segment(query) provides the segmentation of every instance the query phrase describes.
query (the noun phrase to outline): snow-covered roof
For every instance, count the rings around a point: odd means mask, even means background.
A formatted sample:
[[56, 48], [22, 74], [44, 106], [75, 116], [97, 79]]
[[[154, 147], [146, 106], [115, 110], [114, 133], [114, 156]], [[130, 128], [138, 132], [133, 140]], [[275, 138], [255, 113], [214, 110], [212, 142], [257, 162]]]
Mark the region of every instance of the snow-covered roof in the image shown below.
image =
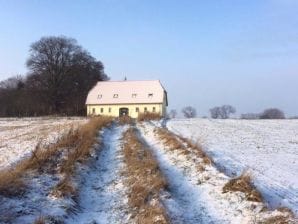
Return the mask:
[[101, 104], [99, 105], [116, 104], [132, 104], [163, 103], [164, 99], [166, 96], [166, 92], [159, 80], [151, 80], [149, 81], [101, 81], [96, 84], [90, 91], [87, 97], [86, 102], [87, 105], [96, 105]]

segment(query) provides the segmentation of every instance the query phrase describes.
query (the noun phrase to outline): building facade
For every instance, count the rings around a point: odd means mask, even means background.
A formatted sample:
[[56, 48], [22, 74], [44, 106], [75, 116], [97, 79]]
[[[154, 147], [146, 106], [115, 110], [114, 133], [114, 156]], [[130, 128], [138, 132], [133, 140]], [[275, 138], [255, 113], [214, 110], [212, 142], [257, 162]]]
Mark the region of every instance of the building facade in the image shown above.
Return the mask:
[[93, 116], [97, 115], [117, 117], [127, 115], [133, 118], [137, 118], [141, 113], [156, 113], [163, 117], [166, 115], [166, 109], [168, 105], [167, 93], [162, 85], [159, 80], [155, 80], [151, 81], [109, 81], [99, 82], [92, 88], [88, 94], [86, 102], [88, 116]]

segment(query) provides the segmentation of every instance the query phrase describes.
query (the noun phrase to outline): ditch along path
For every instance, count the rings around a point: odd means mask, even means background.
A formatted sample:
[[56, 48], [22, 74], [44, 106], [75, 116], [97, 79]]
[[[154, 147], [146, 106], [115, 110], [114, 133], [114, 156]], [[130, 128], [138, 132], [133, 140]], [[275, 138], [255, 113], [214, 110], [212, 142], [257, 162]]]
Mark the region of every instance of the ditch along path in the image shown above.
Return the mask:
[[286, 216], [287, 223], [295, 223], [291, 221], [291, 214], [287, 212], [275, 211], [268, 211], [262, 202], [256, 202], [248, 201], [246, 195], [241, 192], [231, 192], [223, 193], [223, 188], [230, 178], [217, 170], [205, 154], [190, 146], [184, 139], [169, 132], [165, 129], [158, 128], [153, 123], [142, 123], [137, 126], [140, 132], [141, 136], [148, 145], [150, 149], [155, 156], [164, 175], [168, 184], [168, 192], [162, 199], [164, 205], [172, 223], [233, 223], [237, 224], [254, 223], [280, 223], [273, 220], [283, 219]]
[[103, 145], [102, 149], [98, 153], [98, 157], [90, 169], [90, 167], [82, 168], [81, 173], [82, 180], [81, 183], [79, 197], [79, 204], [81, 208], [77, 214], [67, 219], [65, 223], [89, 223], [104, 224], [111, 223], [115, 224], [120, 223], [130, 223], [130, 209], [128, 205], [127, 188], [125, 185], [125, 179], [122, 173], [125, 165], [123, 159], [123, 155], [121, 145], [121, 139], [128, 126], [119, 126], [114, 124], [109, 128], [104, 129], [101, 134]]

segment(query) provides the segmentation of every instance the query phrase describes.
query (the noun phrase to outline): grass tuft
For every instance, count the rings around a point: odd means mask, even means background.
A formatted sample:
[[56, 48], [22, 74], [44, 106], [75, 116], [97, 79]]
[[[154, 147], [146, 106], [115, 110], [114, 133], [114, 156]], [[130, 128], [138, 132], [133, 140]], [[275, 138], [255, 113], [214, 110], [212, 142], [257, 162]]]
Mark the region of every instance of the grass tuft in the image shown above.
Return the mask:
[[18, 196], [22, 195], [25, 191], [26, 189], [26, 185], [22, 178], [21, 177], [21, 172], [20, 172], [17, 170], [5, 170], [0, 172], [0, 195], [2, 195], [6, 197], [11, 197]]
[[223, 191], [224, 193], [232, 191], [233, 192], [237, 191], [245, 193], [247, 201], [262, 202], [263, 200], [261, 194], [255, 188], [252, 183], [250, 174], [244, 173], [242, 175], [236, 178], [232, 179], [227, 182], [223, 188]]

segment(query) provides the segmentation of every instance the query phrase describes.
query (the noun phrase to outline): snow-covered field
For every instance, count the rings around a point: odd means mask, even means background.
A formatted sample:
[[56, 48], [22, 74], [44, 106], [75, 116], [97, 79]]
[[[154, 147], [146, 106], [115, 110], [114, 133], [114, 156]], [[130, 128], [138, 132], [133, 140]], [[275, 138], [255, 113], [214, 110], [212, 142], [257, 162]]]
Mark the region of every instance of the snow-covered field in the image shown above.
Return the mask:
[[8, 118], [0, 118], [0, 169], [6, 168], [15, 163], [21, 159], [29, 155], [31, 151], [35, 149], [36, 145], [39, 143], [44, 144], [48, 144], [52, 143], [56, 141], [60, 135], [66, 132], [72, 127], [76, 128], [80, 124], [86, 122], [85, 118], [74, 117], [68, 118], [49, 118], [45, 117], [43, 118], [24, 118], [20, 119]]
[[[264, 203], [248, 201], [244, 192], [233, 192], [223, 193], [223, 188], [233, 175], [238, 175], [244, 170], [248, 170], [252, 173], [255, 183], [272, 205], [283, 205], [293, 209], [297, 214], [297, 147], [298, 143], [297, 134], [298, 121], [246, 121], [228, 120], [224, 121], [196, 119], [194, 120], [172, 120], [167, 123], [168, 128], [178, 134], [195, 140], [200, 139], [205, 149], [215, 162], [217, 167], [210, 164], [205, 164], [202, 157], [196, 153], [198, 149], [181, 143], [182, 139], [169, 132], [180, 144], [178, 148], [167, 144], [159, 133], [160, 122], [150, 122], [138, 123], [134, 126], [138, 132], [139, 138], [147, 148], [154, 155], [159, 167], [167, 182], [167, 187], [157, 192], [167, 213], [170, 223], [211, 223], [244, 224], [261, 223], [269, 218], [284, 217], [291, 223], [297, 223], [297, 219], [290, 217], [287, 211], [270, 210], [264, 209]], [[134, 215], [138, 209], [129, 205], [129, 197], [140, 192], [131, 191], [131, 187], [126, 180], [125, 174], [129, 160], [124, 159], [123, 147], [125, 140], [123, 134], [131, 125], [114, 124], [99, 131], [88, 163], [76, 163], [76, 173], [71, 182], [78, 188], [77, 196], [73, 198], [66, 196], [60, 197], [53, 193], [53, 189], [62, 178], [61, 174], [53, 173], [43, 173], [32, 170], [24, 176], [28, 188], [24, 194], [17, 197], [11, 197], [0, 194], [0, 223], [31, 223], [39, 217], [45, 218], [47, 224], [57, 222], [66, 223], [136, 223]], [[0, 138], [6, 138], [7, 146], [1, 140], [0, 157], [6, 159], [2, 166], [6, 167], [31, 153], [30, 152], [41, 139], [46, 144], [56, 141], [60, 135], [71, 127], [84, 123], [87, 119], [77, 118], [42, 119], [0, 120]], [[21, 146], [17, 152], [15, 145], [28, 146], [25, 151]], [[5, 153], [4, 148], [13, 152]], [[141, 160], [143, 154], [139, 154]]]
[[254, 183], [272, 207], [285, 206], [290, 208], [298, 215], [298, 209], [298, 120], [219, 120], [197, 119], [178, 119], [167, 122], [167, 127], [175, 133], [185, 137], [190, 138], [194, 141], [198, 141], [203, 145], [204, 149], [212, 158], [218, 167], [227, 174], [231, 176], [240, 175], [243, 171], [247, 171], [252, 174]]

